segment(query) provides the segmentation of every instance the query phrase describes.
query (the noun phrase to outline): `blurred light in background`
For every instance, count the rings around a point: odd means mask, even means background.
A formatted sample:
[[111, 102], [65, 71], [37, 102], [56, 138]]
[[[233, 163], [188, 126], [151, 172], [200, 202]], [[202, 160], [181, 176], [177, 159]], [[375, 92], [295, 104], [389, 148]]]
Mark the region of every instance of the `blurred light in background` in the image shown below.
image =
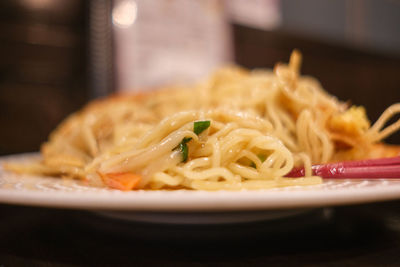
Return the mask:
[[122, 28], [126, 28], [130, 26], [135, 22], [137, 15], [137, 5], [135, 1], [131, 0], [124, 0], [115, 2], [112, 12], [112, 20], [114, 25]]
[[157, 0], [138, 0], [134, 1], [121, 0], [114, 1], [112, 14], [113, 24], [113, 30], [115, 74], [116, 89], [120, 91], [141, 91], [167, 84], [185, 83], [200, 79], [208, 74], [213, 69], [232, 60], [231, 38], [229, 25], [224, 6], [223, 1], [213, 0], [190, 1], [184, 0], [161, 1]]
[[170, 84], [191, 82], [202, 78], [214, 69], [233, 61], [232, 36], [231, 24], [236, 23], [266, 30], [274, 30], [279, 26], [281, 21], [279, 0], [231, 0], [227, 1], [219, 0], [203, 0], [199, 1], [177, 0], [162, 1], [156, 0], [117, 0], [113, 2], [112, 15], [116, 72], [115, 75], [116, 89], [122, 91], [136, 91], [158, 86], [164, 84]]
[[281, 23], [280, 0], [229, 0], [224, 2], [227, 10], [229, 20], [235, 23], [251, 27], [258, 28], [266, 30], [273, 30], [279, 27]]

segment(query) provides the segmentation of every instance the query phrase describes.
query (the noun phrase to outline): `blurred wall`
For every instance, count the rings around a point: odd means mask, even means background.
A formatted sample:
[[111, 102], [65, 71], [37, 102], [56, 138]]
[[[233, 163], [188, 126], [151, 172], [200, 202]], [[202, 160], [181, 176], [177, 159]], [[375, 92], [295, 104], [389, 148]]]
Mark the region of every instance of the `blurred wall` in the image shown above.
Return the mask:
[[79, 107], [87, 100], [86, 73], [86, 1], [80, 0], [1, 0], [0, 5], [0, 123], [1, 127], [0, 136], [0, 154], [14, 153], [38, 150], [40, 143], [46, 140], [48, 134], [65, 116]]
[[303, 0], [281, 0], [281, 14], [282, 18], [280, 27], [283, 31], [313, 38], [318, 38], [339, 44], [344, 45], [352, 46], [363, 50], [374, 51], [387, 54], [395, 54], [400, 55], [400, 1], [394, 0]]

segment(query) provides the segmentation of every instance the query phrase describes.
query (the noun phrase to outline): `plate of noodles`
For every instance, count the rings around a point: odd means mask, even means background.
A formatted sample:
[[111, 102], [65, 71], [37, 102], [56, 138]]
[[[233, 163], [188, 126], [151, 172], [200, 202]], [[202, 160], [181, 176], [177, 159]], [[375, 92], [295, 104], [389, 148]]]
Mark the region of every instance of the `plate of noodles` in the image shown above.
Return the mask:
[[400, 129], [400, 120], [388, 125], [388, 121], [400, 112], [400, 104], [394, 104], [386, 109], [378, 120], [372, 124], [368, 119], [364, 107], [349, 105], [326, 92], [315, 78], [300, 75], [301, 54], [294, 50], [288, 64], [278, 63], [273, 70], [249, 70], [234, 66], [218, 70], [207, 79], [192, 86], [172, 87], [134, 95], [116, 95], [93, 101], [81, 110], [69, 116], [50, 134], [48, 141], [41, 146], [40, 153], [9, 156], [1, 159], [0, 180], [0, 201], [7, 203], [90, 209], [145, 211], [223, 211], [288, 209], [370, 202], [400, 198], [400, 146], [383, 144], [383, 140]]

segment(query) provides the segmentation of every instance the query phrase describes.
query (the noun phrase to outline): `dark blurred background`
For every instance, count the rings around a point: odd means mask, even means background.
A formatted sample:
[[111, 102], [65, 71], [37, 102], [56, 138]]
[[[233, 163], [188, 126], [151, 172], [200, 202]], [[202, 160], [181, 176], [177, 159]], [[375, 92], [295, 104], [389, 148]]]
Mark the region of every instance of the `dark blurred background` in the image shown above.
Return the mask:
[[1, 127], [0, 136], [0, 154], [6, 154], [38, 150], [40, 144], [61, 119], [84, 104], [88, 98], [88, 80], [87, 76], [88, 52], [88, 7], [86, 1], [74, 0], [30, 1], [6, 0], [0, 2], [0, 123]]
[[[393, 0], [359, 0], [349, 1], [307, 0], [303, 1], [285, 0], [184, 1], [180, 0], [159, 1], [131, 0], [1, 0], [0, 7], [0, 155], [32, 151], [37, 151], [52, 129], [67, 115], [83, 106], [87, 101], [110, 93], [154, 85], [151, 81], [170, 81], [160, 74], [167, 73], [173, 79], [179, 76], [197, 78], [215, 67], [232, 61], [249, 68], [260, 67], [272, 67], [278, 61], [287, 61], [293, 48], [300, 49], [304, 57], [302, 72], [317, 77], [326, 90], [342, 99], [366, 106], [371, 119], [375, 120], [387, 106], [400, 100], [400, 2]], [[398, 133], [387, 141], [400, 144], [400, 137]]]

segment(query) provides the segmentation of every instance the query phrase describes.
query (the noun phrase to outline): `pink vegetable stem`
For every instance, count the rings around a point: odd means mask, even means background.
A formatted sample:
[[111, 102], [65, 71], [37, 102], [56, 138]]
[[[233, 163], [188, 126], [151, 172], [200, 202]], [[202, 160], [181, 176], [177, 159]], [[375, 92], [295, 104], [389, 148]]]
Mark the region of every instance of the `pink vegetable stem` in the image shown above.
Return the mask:
[[[400, 178], [400, 157], [395, 157], [389, 158], [374, 159], [355, 161], [351, 161], [334, 163], [318, 165], [312, 165], [312, 171], [313, 175], [320, 176], [324, 178]], [[294, 168], [291, 172], [286, 175], [286, 177], [300, 177], [305, 176], [305, 172], [304, 168]]]

